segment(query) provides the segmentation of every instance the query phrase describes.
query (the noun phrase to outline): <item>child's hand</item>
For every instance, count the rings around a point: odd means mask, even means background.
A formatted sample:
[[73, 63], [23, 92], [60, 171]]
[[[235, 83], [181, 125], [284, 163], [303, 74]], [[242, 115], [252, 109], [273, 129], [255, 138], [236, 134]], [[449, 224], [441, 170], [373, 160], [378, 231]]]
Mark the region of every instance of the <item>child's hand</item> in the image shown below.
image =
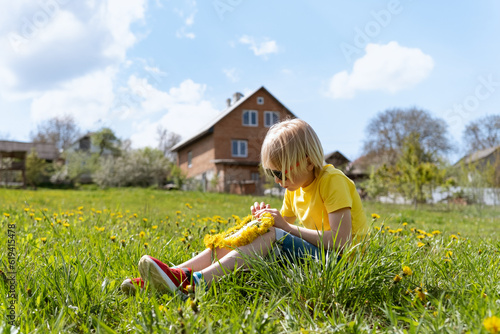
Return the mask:
[[257, 202], [256, 201], [252, 207], [251, 205], [251, 213], [254, 217], [258, 218], [258, 216], [256, 216], [256, 212], [257, 212], [264, 209], [269, 208], [270, 208], [270, 204], [266, 204], [263, 202], [260, 203], [260, 204]]
[[270, 213], [274, 220], [274, 226], [278, 228], [280, 228], [284, 230], [287, 230], [288, 225], [287, 221], [283, 218], [279, 210], [275, 209], [271, 209], [269, 205], [266, 206], [268, 207], [263, 208], [260, 210], [255, 212], [254, 217], [259, 218], [265, 213]]

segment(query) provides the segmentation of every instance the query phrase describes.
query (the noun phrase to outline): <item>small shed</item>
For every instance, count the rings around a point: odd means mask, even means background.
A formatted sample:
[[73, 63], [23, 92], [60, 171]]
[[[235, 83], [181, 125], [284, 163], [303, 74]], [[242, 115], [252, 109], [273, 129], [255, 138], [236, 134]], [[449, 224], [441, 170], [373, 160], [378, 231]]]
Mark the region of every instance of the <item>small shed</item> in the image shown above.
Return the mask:
[[59, 157], [59, 153], [55, 145], [50, 143], [34, 143], [28, 142], [6, 141], [0, 141], [0, 185], [2, 182], [7, 186], [8, 177], [5, 177], [7, 173], [17, 172], [21, 172], [22, 178], [21, 186], [26, 187], [26, 178], [25, 174], [26, 168], [26, 159], [29, 153], [33, 150], [37, 153], [38, 157], [49, 162], [56, 161]]

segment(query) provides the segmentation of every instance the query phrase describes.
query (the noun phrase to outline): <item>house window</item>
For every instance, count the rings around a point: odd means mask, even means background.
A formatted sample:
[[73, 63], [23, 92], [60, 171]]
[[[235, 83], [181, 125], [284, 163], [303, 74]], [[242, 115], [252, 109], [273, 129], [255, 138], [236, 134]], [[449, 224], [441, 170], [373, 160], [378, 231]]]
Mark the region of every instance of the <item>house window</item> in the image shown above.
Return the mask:
[[257, 97], [257, 104], [261, 105], [264, 104], [264, 97]]
[[232, 140], [232, 156], [235, 157], [247, 157], [247, 141], [245, 140]]
[[280, 116], [279, 112], [270, 111], [266, 111], [265, 113], [264, 111], [264, 125], [267, 127], [269, 127], [279, 122], [280, 120]]
[[260, 173], [256, 172], [252, 172], [251, 175], [251, 179], [256, 182], [259, 182], [260, 180]]
[[258, 124], [258, 115], [256, 110], [244, 110], [243, 113], [243, 125], [246, 126], [257, 126]]
[[188, 168], [191, 168], [192, 166], [192, 151], [189, 151], [187, 155], [188, 163]]

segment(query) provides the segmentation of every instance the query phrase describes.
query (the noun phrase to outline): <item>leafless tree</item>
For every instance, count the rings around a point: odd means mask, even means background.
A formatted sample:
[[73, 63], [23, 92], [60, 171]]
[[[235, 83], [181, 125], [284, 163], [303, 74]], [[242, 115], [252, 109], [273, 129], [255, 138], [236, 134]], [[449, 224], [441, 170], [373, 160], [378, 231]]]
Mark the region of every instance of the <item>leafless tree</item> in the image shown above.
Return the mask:
[[67, 115], [57, 116], [38, 124], [36, 132], [30, 134], [32, 141], [44, 143], [54, 143], [58, 149], [64, 149], [77, 140], [80, 135], [80, 130], [73, 116], [66, 114]]
[[408, 109], [391, 109], [378, 113], [369, 123], [366, 130], [366, 138], [364, 142], [364, 150], [365, 154], [376, 157], [384, 157], [385, 162], [394, 165], [402, 151], [402, 148], [406, 138], [411, 134], [418, 134], [420, 145], [428, 152], [432, 154], [445, 154], [452, 150], [452, 146], [447, 137], [447, 125], [444, 120], [434, 117], [427, 111], [413, 107]]
[[500, 145], [500, 115], [489, 115], [471, 122], [466, 127], [463, 133], [464, 148], [466, 149], [466, 153], [471, 153], [475, 151], [497, 146]]
[[165, 157], [172, 161], [175, 157], [174, 153], [171, 150], [175, 145], [181, 141], [181, 137], [178, 133], [170, 132], [164, 128], [160, 125], [157, 129], [158, 147], [159, 150], [162, 151]]

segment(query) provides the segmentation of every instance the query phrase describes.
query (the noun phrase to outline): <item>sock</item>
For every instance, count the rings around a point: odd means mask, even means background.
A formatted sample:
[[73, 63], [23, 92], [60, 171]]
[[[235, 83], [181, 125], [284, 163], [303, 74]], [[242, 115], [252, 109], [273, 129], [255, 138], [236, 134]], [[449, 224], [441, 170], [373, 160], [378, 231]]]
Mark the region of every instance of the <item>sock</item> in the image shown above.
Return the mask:
[[204, 279], [203, 278], [203, 274], [202, 276], [201, 272], [193, 272], [193, 279], [195, 286], [199, 285], [201, 282], [205, 283]]

